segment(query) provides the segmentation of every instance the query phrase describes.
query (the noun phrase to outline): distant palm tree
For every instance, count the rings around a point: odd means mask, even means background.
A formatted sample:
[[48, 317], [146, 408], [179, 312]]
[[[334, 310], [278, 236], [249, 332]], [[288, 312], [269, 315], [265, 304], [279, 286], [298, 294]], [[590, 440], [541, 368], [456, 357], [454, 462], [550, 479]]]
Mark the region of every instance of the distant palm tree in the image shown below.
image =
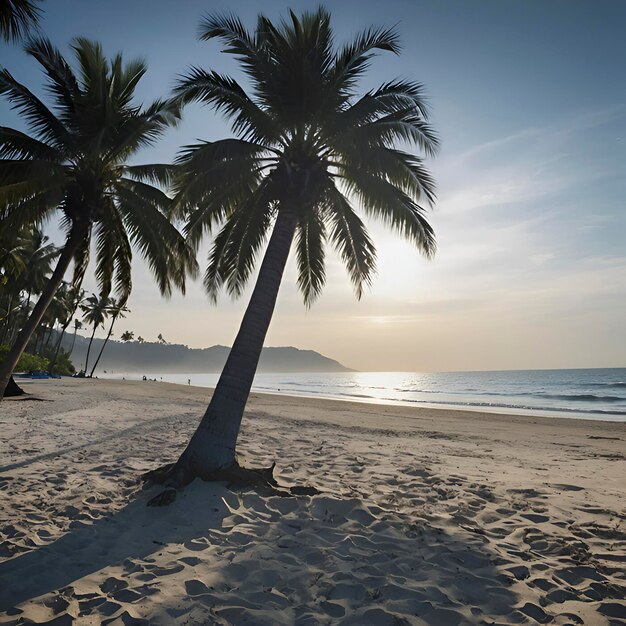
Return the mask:
[[40, 349], [41, 356], [46, 356], [49, 352], [49, 347], [54, 335], [57, 324], [62, 325], [66, 323], [70, 310], [70, 305], [68, 301], [68, 293], [69, 287], [67, 283], [62, 282], [50, 303], [42, 319], [42, 324], [40, 330], [43, 339]]
[[67, 237], [56, 267], [29, 318], [23, 326], [6, 358], [0, 365], [0, 399], [11, 372], [50, 303], [72, 260], [74, 264], [74, 285], [79, 284], [88, 262], [90, 245], [93, 237], [96, 254], [95, 273], [102, 293], [108, 294], [114, 284], [123, 302], [131, 291], [131, 260], [133, 246], [145, 258], [163, 294], [168, 295], [174, 285], [184, 291], [186, 271], [195, 271], [195, 260], [183, 238], [166, 216], [171, 204], [169, 197], [150, 182], [168, 185], [172, 171], [168, 165], [128, 165], [129, 161], [138, 150], [151, 144], [179, 119], [179, 106], [169, 101], [158, 100], [144, 108], [133, 102], [136, 86], [146, 71], [146, 65], [138, 60], [124, 65], [121, 54], [108, 61], [104, 56], [100, 45], [82, 38], [74, 39], [73, 46], [78, 68], [77, 73], [48, 40], [44, 38], [30, 41], [25, 49], [44, 68], [55, 107], [49, 108], [5, 69], [0, 70], [0, 91], [23, 116], [33, 135], [4, 127], [0, 131], [0, 229], [18, 229], [26, 225], [39, 224], [59, 210]]
[[90, 352], [93, 341], [96, 331], [99, 327], [103, 327], [108, 313], [108, 309], [110, 300], [105, 296], [99, 296], [93, 294], [84, 300], [80, 307], [83, 312], [83, 319], [88, 326], [92, 326], [93, 330], [90, 339], [86, 356], [84, 372], [88, 372], [88, 367]]
[[50, 362], [49, 368], [51, 372], [58, 358], [58, 357], [65, 334], [78, 308], [85, 296], [85, 291], [79, 286], [69, 286], [67, 290], [63, 293], [64, 299], [64, 304], [62, 324], [61, 328], [53, 356]]
[[434, 184], [421, 159], [405, 147], [415, 145], [431, 156], [437, 151], [437, 140], [427, 121], [422, 85], [407, 81], [393, 80], [358, 97], [355, 88], [377, 50], [399, 52], [396, 32], [372, 27], [341, 48], [335, 50], [329, 15], [323, 8], [277, 24], [260, 15], [256, 31], [250, 33], [236, 17], [209, 17], [201, 26], [201, 39], [219, 38], [225, 45], [224, 51], [235, 56], [252, 87], [248, 93], [234, 78], [194, 67], [179, 83], [176, 92], [184, 103], [195, 101], [210, 104], [231, 119], [236, 138], [190, 145], [179, 160], [183, 172], [178, 183], [177, 207], [187, 218], [186, 232], [194, 244], [218, 226], [203, 282], [214, 300], [223, 285], [233, 297], [240, 295], [255, 266], [256, 257], [271, 233], [252, 297], [205, 416], [170, 475], [183, 483], [197, 476], [210, 477], [216, 470], [233, 465], [239, 428], [294, 236], [299, 286], [307, 306], [318, 296], [325, 282], [325, 247], [330, 242], [345, 262], [358, 298], [375, 270], [375, 248], [355, 208], [387, 224], [429, 257], [435, 252], [435, 239], [421, 203], [434, 201]]
[[108, 303], [107, 310], [108, 315], [111, 319], [111, 322], [108, 333], [104, 341], [95, 363], [89, 376], [93, 377], [96, 368], [99, 362], [105, 347], [110, 337], [111, 337], [114, 325], [117, 319], [125, 317], [125, 314], [130, 310], [121, 303], [111, 298]]
[[167, 344], [167, 342], [161, 333], [160, 332], [157, 338], [158, 342], [162, 344]]
[[15, 41], [23, 38], [34, 29], [36, 29], [38, 22], [42, 12], [38, 5], [40, 4], [41, 0], [0, 0], [0, 37], [6, 41]]
[[132, 331], [124, 331], [120, 337], [121, 341], [126, 342], [132, 341], [134, 337], [134, 332]]
[[140, 336], [137, 337], [137, 342], [141, 344], [145, 342], [144, 338]]
[[82, 328], [82, 323], [80, 320], [76, 319], [74, 321], [74, 331], [72, 341], [69, 352], [68, 351], [68, 356], [71, 356], [72, 353], [74, 348], [76, 337], [77, 331]]

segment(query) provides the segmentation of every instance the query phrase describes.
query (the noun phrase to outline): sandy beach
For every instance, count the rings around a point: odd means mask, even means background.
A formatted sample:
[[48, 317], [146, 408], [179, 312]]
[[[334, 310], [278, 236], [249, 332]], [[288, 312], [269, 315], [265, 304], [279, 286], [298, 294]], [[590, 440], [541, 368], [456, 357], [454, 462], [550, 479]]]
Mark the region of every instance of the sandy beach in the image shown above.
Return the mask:
[[259, 467], [276, 462], [276, 476], [282, 485], [311, 484], [321, 494], [291, 498], [259, 495], [252, 490], [235, 491], [220, 483], [193, 482], [166, 508], [145, 507], [148, 500], [159, 492], [159, 486], [142, 487], [140, 473], [175, 459], [197, 425], [210, 393], [205, 389], [163, 383], [72, 379], [27, 385], [28, 398], [2, 402], [0, 413], [0, 624], [370, 624], [452, 626], [459, 624], [565, 624], [613, 625], [626, 623], [626, 462], [626, 424], [488, 414], [252, 394], [240, 438], [241, 463]]

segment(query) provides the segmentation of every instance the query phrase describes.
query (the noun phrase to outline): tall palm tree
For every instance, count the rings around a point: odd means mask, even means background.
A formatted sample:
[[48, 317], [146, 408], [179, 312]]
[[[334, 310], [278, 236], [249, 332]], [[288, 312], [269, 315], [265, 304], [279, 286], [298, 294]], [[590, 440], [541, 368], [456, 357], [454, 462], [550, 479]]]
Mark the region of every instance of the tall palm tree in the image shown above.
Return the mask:
[[43, 67], [53, 105], [51, 109], [5, 69], [0, 70], [0, 91], [23, 116], [30, 128], [31, 135], [0, 126], [0, 228], [15, 229], [27, 224], [38, 224], [58, 211], [67, 237], [55, 270], [5, 360], [0, 365], [0, 398], [10, 374], [73, 260], [75, 285], [79, 283], [88, 263], [90, 243], [94, 238], [96, 255], [95, 273], [102, 293], [109, 294], [114, 284], [123, 302], [131, 291], [131, 259], [133, 247], [146, 259], [163, 294], [170, 295], [173, 286], [184, 290], [186, 271], [194, 272], [195, 260], [183, 238], [166, 216], [171, 204], [169, 197], [152, 183], [168, 185], [173, 171], [166, 165], [129, 165], [128, 161], [139, 150], [154, 143], [179, 117], [179, 107], [175, 102], [158, 100], [143, 108], [134, 102], [135, 89], [147, 69], [143, 62], [135, 61], [125, 64], [120, 54], [107, 61], [100, 45], [83, 38], [74, 39], [72, 46], [76, 59], [77, 72], [47, 39], [31, 40], [24, 49]]
[[169, 474], [182, 483], [196, 476], [206, 477], [235, 463], [235, 450], [240, 424], [275, 303], [294, 236], [299, 286], [307, 306], [317, 298], [325, 282], [325, 249], [327, 242], [336, 249], [346, 265], [358, 298], [375, 270], [375, 248], [358, 213], [380, 219], [430, 257], [435, 251], [435, 240], [422, 203], [434, 202], [434, 182], [420, 158], [408, 150], [416, 147], [433, 156], [438, 142], [429, 124], [421, 84], [398, 80], [390, 81], [358, 97], [356, 87], [377, 49], [399, 53], [396, 32], [372, 27], [338, 50], [334, 46], [329, 14], [322, 8], [275, 24], [261, 14], [255, 32], [249, 32], [237, 17], [209, 17], [201, 26], [202, 40], [217, 38], [225, 44], [225, 52], [235, 56], [252, 86], [248, 93], [234, 78], [194, 67], [179, 83], [176, 91], [183, 103], [197, 101], [210, 104], [230, 119], [236, 138], [188, 146], [179, 161], [183, 172], [178, 184], [177, 206], [187, 217], [186, 229], [190, 241], [197, 244], [204, 234], [219, 227], [209, 257], [203, 284], [214, 299], [223, 285], [232, 296], [240, 296], [269, 233], [269, 241], [249, 304], [206, 413], [183, 454]]
[[69, 286], [66, 282], [62, 282], [51, 301], [42, 319], [42, 324], [40, 328], [42, 339], [40, 350], [41, 356], [48, 356], [50, 343], [54, 337], [56, 331], [58, 332], [57, 325], [60, 326], [64, 324], [69, 313], [68, 292]]
[[58, 337], [53, 356], [50, 362], [49, 367], [51, 372], [56, 363], [66, 331], [72, 320], [80, 304], [85, 296], [85, 291], [79, 286], [74, 285], [69, 287], [63, 291], [63, 314], [61, 324], [61, 331]]
[[6, 41], [16, 41], [21, 39], [37, 27], [38, 22], [41, 15], [41, 10], [38, 6], [42, 0], [0, 0], [0, 37]]
[[107, 343], [112, 334], [114, 325], [117, 319], [125, 317], [125, 313], [129, 312], [129, 309], [119, 302], [111, 298], [109, 301], [107, 309], [108, 315], [111, 319], [109, 330], [93, 367], [89, 376], [93, 377], [95, 371]]
[[73, 334], [72, 341], [68, 355], [70, 358], [73, 351], [75, 343], [77, 331], [81, 328], [82, 328], [82, 323], [80, 320], [76, 319], [74, 321], [74, 330]]
[[93, 294], [84, 300], [80, 307], [83, 312], [83, 319], [88, 326], [92, 326], [93, 330], [89, 342], [86, 356], [84, 372], [86, 373], [88, 369], [89, 358], [92, 345], [96, 331], [99, 327], [103, 327], [108, 313], [108, 308], [111, 300], [105, 296], [99, 296]]

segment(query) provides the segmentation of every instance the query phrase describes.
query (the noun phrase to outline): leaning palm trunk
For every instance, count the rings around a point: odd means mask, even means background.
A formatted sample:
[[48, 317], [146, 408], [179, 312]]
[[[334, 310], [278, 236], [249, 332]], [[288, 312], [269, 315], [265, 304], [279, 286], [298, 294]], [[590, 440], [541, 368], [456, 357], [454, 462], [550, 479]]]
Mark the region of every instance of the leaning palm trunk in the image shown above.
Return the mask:
[[231, 466], [235, 461], [235, 450], [240, 424], [255, 374], [265, 338], [273, 313], [281, 281], [296, 227], [296, 218], [291, 212], [279, 212], [269, 244], [262, 263], [257, 281], [239, 330], [205, 415], [187, 447], [171, 472], [176, 483], [184, 484], [196, 477], [208, 478], [218, 470]]
[[59, 354], [61, 345], [63, 341], [67, 326], [68, 325], [62, 325], [60, 332], [57, 330], [58, 337], [54, 345], [53, 351], [52, 358], [49, 363], [49, 371], [52, 371], [52, 368], [55, 364]]
[[98, 325], [94, 324], [92, 335], [91, 335], [86, 356], [84, 373], [85, 371], [85, 375], [87, 371], [91, 347], [93, 342], [97, 326]]
[[112, 333], [113, 327], [116, 319], [113, 319], [106, 337], [101, 348], [95, 363], [90, 373], [89, 377], [93, 377], [94, 373], [99, 362], [105, 347]]
[[70, 358], [72, 354], [75, 344], [76, 337], [77, 333], [77, 328], [76, 326], [73, 334], [72, 341], [68, 355]]
[[57, 341], [54, 351], [53, 357], [49, 365], [48, 371], [52, 373], [53, 369], [56, 364], [63, 340], [68, 326], [71, 320], [66, 323], [66, 324], [62, 326], [61, 332]]
[[62, 281], [71, 261], [79, 247], [84, 236], [84, 231], [78, 227], [74, 227], [63, 249], [56, 267], [45, 287], [31, 314], [16, 339], [5, 359], [0, 365], [0, 400], [3, 396], [12, 373], [27, 345], [34, 331], [36, 330]]

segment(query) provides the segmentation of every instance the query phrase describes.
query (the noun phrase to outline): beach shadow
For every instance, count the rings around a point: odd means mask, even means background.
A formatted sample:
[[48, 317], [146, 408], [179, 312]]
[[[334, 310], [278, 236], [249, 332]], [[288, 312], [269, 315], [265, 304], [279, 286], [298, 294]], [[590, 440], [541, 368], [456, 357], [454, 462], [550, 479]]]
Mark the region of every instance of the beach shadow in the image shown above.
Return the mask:
[[157, 489], [142, 491], [120, 511], [89, 524], [78, 523], [56, 541], [0, 563], [0, 609], [11, 615], [29, 615], [29, 605], [49, 610], [51, 620], [66, 615], [69, 622], [78, 615], [105, 623], [123, 614], [134, 623], [166, 624], [188, 613], [193, 623], [213, 623], [219, 618], [227, 623], [312, 624], [331, 621], [344, 624], [385, 623], [402, 624], [417, 616], [429, 624], [458, 624], [514, 614], [516, 601], [480, 537], [462, 534], [452, 535], [419, 520], [410, 523], [392, 511], [386, 511], [359, 498], [343, 498], [327, 495], [293, 498], [263, 497], [253, 492], [233, 493], [222, 484], [194, 481], [170, 506], [156, 509], [145, 506]]
[[132, 436], [137, 436], [144, 432], [148, 432], [158, 426], [173, 422], [176, 420], [170, 416], [165, 416], [142, 421], [126, 428], [120, 429], [82, 444], [64, 447], [60, 449], [30, 457], [21, 461], [6, 465], [0, 467], [0, 473], [8, 472], [12, 470], [26, 467], [38, 462], [52, 459], [57, 457], [70, 455], [73, 453], [91, 448], [95, 448], [101, 444], [106, 443], [114, 439], [121, 440], [126, 439]]

